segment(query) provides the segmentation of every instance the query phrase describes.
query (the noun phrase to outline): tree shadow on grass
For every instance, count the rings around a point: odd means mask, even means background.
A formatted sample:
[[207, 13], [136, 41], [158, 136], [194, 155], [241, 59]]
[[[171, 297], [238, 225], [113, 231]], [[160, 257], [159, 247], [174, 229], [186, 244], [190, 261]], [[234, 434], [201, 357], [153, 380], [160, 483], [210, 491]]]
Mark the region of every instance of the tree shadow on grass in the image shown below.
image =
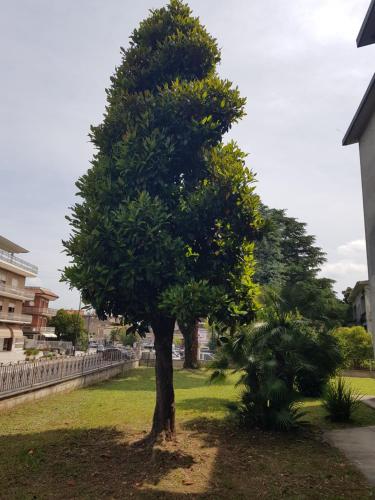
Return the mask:
[[1, 484], [0, 497], [8, 500], [14, 498], [30, 499], [111, 498], [142, 498], [148, 494], [142, 483], [157, 485], [161, 479], [175, 469], [189, 468], [194, 462], [193, 457], [179, 450], [177, 443], [168, 443], [168, 448], [129, 442], [125, 434], [113, 428], [50, 431], [42, 433], [1, 436], [0, 461], [0, 478]]
[[[155, 372], [154, 368], [146, 368], [142, 367], [130, 371], [123, 376], [119, 376], [113, 379], [85, 388], [85, 390], [92, 391], [98, 390], [109, 391], [119, 390], [120, 391], [144, 391], [155, 392]], [[174, 370], [174, 381], [175, 389], [185, 389], [200, 388], [204, 385], [210, 385], [210, 373], [206, 370], [182, 370]], [[233, 380], [228, 379], [215, 384], [215, 386], [226, 385], [233, 385]]]
[[267, 432], [256, 429], [248, 430], [240, 429], [232, 419], [195, 418], [185, 423], [184, 428], [191, 440], [199, 438], [201, 442], [201, 450], [216, 450], [215, 458], [212, 464], [205, 493], [193, 497], [201, 499], [217, 499], [232, 498], [238, 500], [242, 499], [299, 498], [311, 499], [322, 498], [341, 498], [345, 499], [362, 498], [373, 498], [375, 491], [354, 466], [350, 465], [340, 452], [316, 438], [313, 433], [302, 431], [294, 433]]
[[[284, 435], [258, 431], [242, 432], [226, 421], [201, 418], [185, 422], [177, 443], [168, 443], [164, 446], [140, 446], [138, 442], [131, 442], [127, 434], [112, 428], [78, 430], [64, 429], [31, 434], [17, 434], [0, 437], [0, 499], [65, 499], [153, 499], [178, 500], [189, 498], [200, 500], [213, 499], [304, 498], [371, 498], [371, 491], [359, 473], [349, 466], [339, 452], [316, 440], [302, 435]], [[132, 439], [141, 438], [132, 434]]]
[[176, 410], [183, 410], [187, 411], [191, 410], [193, 411], [208, 412], [221, 412], [227, 410], [227, 405], [233, 401], [224, 398], [206, 397], [201, 398], [193, 398], [185, 399], [176, 402]]

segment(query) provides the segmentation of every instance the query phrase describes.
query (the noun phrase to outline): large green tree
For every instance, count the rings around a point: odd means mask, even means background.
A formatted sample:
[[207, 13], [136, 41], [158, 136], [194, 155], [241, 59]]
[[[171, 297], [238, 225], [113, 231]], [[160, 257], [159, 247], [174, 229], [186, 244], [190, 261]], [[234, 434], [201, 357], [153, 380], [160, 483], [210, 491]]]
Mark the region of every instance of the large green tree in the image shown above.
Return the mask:
[[337, 298], [333, 288], [334, 280], [318, 276], [322, 265], [326, 260], [325, 253], [315, 243], [315, 237], [307, 233], [305, 224], [292, 217], [288, 217], [285, 210], [272, 209], [262, 205], [261, 210], [265, 223], [262, 239], [256, 246], [255, 255], [257, 263], [255, 276], [255, 280], [262, 285], [276, 288], [286, 311], [297, 310], [305, 317], [329, 328], [345, 323], [348, 313], [348, 306]]
[[59, 340], [69, 341], [72, 342], [75, 347], [87, 348], [88, 336], [84, 328], [84, 321], [80, 314], [76, 313], [68, 313], [63, 309], [59, 309], [54, 317], [49, 320], [49, 325], [54, 327]]
[[234, 143], [223, 144], [223, 136], [244, 113], [244, 100], [230, 82], [219, 78], [215, 70], [221, 56], [216, 43], [183, 2], [172, 0], [167, 7], [153, 11], [132, 34], [129, 48], [122, 51], [122, 60], [111, 80], [103, 123], [91, 128], [91, 139], [97, 150], [90, 169], [76, 183], [81, 201], [75, 204], [68, 219], [72, 229], [70, 239], [63, 243], [72, 262], [64, 271], [63, 278], [81, 291], [83, 300], [93, 305], [100, 316], [122, 315], [132, 332], [144, 333], [151, 325], [155, 338], [156, 360], [156, 399], [152, 435], [173, 435], [175, 428], [172, 351], [175, 314], [163, 308], [163, 298], [168, 290], [178, 285], [183, 286], [193, 280], [206, 280], [209, 285], [220, 288], [223, 298], [221, 315], [225, 315], [225, 303], [231, 304], [231, 297], [239, 298], [238, 309], [246, 303], [247, 314], [251, 316], [256, 288], [252, 281], [253, 265], [253, 239], [258, 226], [257, 199], [253, 192], [253, 176], [245, 165], [245, 156]]

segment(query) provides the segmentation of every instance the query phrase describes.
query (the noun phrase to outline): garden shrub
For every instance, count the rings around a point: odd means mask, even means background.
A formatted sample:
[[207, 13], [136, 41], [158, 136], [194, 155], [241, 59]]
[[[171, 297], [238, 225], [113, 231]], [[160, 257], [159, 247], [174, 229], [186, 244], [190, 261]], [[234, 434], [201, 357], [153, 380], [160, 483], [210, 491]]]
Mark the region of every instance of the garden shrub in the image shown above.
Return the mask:
[[337, 340], [343, 359], [343, 366], [347, 368], [359, 369], [363, 368], [368, 364], [368, 360], [372, 359], [374, 355], [373, 351], [371, 335], [367, 332], [365, 328], [361, 326], [354, 326], [352, 327], [342, 327], [335, 329], [333, 334]]
[[333, 380], [328, 383], [326, 389], [323, 400], [323, 406], [328, 413], [330, 420], [337, 422], [346, 422], [350, 420], [353, 412], [356, 410], [360, 402], [360, 395], [348, 385], [343, 378], [339, 377]]

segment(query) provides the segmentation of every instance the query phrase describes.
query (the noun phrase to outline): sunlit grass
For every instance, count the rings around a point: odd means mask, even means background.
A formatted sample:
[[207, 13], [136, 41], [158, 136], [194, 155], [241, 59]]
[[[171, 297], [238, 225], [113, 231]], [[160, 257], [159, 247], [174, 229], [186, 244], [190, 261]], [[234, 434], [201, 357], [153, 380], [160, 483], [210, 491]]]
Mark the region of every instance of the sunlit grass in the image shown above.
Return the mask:
[[[361, 475], [348, 464], [338, 452], [308, 435], [298, 437], [254, 431], [248, 433], [241, 431], [225, 420], [228, 413], [227, 404], [238, 399], [241, 389], [234, 387], [239, 375], [230, 375], [226, 380], [216, 384], [209, 384], [209, 371], [175, 371], [178, 442], [161, 449], [132, 448], [131, 442], [145, 436], [150, 428], [155, 399], [155, 384], [154, 369], [142, 368], [131, 372], [126, 376], [65, 394], [59, 394], [0, 413], [0, 498], [14, 499], [88, 498], [156, 498], [179, 499], [187, 496], [193, 498], [252, 498], [253, 493], [262, 491], [265, 498], [279, 498], [285, 496], [296, 498], [337, 498], [370, 497], [371, 493]], [[320, 427], [329, 427], [319, 400], [305, 400], [303, 404], [308, 411], [310, 422]], [[375, 424], [375, 411], [362, 405], [356, 417], [355, 425]], [[348, 379], [358, 391], [375, 393], [375, 382], [371, 379]]]

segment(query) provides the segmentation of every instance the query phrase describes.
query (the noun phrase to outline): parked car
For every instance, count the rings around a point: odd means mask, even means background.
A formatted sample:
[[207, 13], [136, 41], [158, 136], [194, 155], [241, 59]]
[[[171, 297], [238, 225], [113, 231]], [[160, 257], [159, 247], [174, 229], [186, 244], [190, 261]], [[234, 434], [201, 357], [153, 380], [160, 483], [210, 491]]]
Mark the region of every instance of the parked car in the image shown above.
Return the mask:
[[200, 360], [203, 361], [212, 361], [214, 358], [214, 354], [212, 352], [204, 351], [200, 353]]
[[104, 345], [99, 344], [97, 347], [97, 352], [104, 352], [105, 348]]

